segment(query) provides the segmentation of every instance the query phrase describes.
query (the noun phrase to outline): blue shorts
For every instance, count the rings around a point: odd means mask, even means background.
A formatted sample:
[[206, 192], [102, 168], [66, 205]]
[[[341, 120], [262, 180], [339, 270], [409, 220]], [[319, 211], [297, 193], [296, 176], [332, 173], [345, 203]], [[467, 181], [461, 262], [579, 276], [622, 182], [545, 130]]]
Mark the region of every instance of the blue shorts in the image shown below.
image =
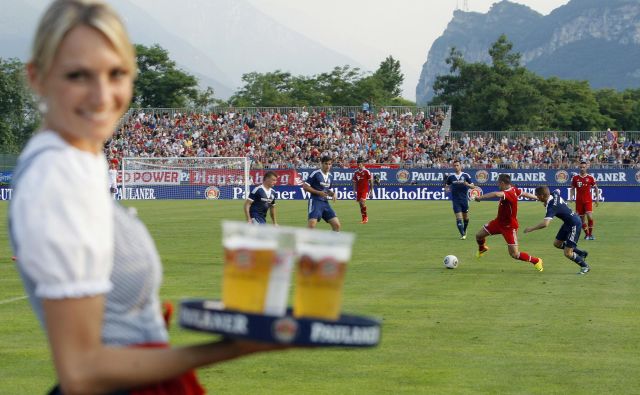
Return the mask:
[[330, 205], [329, 202], [310, 199], [308, 203], [308, 219], [314, 219], [318, 220], [323, 219], [327, 222], [338, 216], [336, 214]]
[[581, 221], [575, 221], [571, 224], [564, 223], [561, 227], [556, 236], [556, 240], [564, 241], [566, 247], [575, 248], [577, 247], [577, 244], [580, 237], [581, 229]]
[[454, 213], [460, 213], [458, 212], [467, 213], [469, 210], [469, 203], [467, 199], [466, 199], [462, 201], [460, 200], [452, 200], [453, 209]]
[[252, 216], [251, 219], [252, 223], [257, 224], [266, 224], [266, 218], [261, 217], [257, 216]]

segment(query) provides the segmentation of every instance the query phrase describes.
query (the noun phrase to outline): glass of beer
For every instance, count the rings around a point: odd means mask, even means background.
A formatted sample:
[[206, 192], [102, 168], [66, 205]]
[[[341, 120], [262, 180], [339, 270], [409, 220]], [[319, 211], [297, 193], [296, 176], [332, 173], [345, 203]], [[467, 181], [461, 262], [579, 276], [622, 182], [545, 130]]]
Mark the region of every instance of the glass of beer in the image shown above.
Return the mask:
[[342, 303], [343, 287], [347, 264], [350, 259], [354, 237], [352, 233], [305, 229], [296, 230], [296, 283], [293, 312], [295, 317], [317, 318], [331, 320], [337, 320], [340, 315]]
[[289, 254], [286, 250], [287, 240], [293, 237], [291, 232], [269, 225], [253, 225], [241, 222], [223, 221], [223, 230], [224, 264], [222, 295], [222, 300], [225, 308], [250, 313], [277, 315], [285, 315], [287, 306], [289, 285], [291, 276], [293, 248], [289, 246]]

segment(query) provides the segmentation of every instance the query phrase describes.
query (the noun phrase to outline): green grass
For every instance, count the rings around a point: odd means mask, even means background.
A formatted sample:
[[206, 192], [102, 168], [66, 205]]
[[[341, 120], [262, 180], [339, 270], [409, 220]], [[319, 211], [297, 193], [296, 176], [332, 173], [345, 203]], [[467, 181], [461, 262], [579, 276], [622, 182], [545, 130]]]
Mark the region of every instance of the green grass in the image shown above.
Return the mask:
[[[361, 226], [356, 202], [339, 200], [334, 206], [346, 230], [358, 233], [345, 285], [344, 311], [383, 318], [383, 338], [379, 347], [371, 349], [309, 349], [259, 355], [201, 369], [198, 374], [210, 392], [221, 394], [543, 394], [640, 394], [640, 277], [637, 203], [606, 203], [595, 210], [597, 241], [580, 241], [581, 248], [588, 249], [592, 272], [585, 276], [576, 275], [578, 268], [551, 245], [560, 223], [556, 219], [548, 229], [520, 236], [520, 249], [545, 259], [545, 271], [539, 274], [530, 265], [510, 259], [501, 236], [489, 237], [490, 253], [476, 262], [474, 232], [496, 214], [496, 202], [471, 203], [470, 239], [459, 241], [449, 202], [369, 201], [370, 223]], [[165, 265], [162, 298], [177, 301], [186, 297], [219, 298], [221, 289], [220, 220], [243, 218], [241, 201], [138, 201], [127, 204], [135, 206], [153, 234]], [[0, 394], [43, 394], [55, 381], [46, 341], [25, 299], [6, 301], [23, 295], [21, 283], [11, 261], [5, 228], [0, 229], [0, 364]], [[305, 226], [306, 202], [280, 201], [278, 206], [281, 225]], [[522, 227], [538, 224], [544, 214], [541, 204], [521, 203], [520, 222]], [[188, 344], [213, 338], [209, 335], [186, 331], [174, 324], [171, 329], [172, 344]], [[441, 259], [449, 253], [458, 256], [461, 265], [455, 270], [444, 270]], [[6, 223], [6, 204], [0, 207], [0, 219]]]

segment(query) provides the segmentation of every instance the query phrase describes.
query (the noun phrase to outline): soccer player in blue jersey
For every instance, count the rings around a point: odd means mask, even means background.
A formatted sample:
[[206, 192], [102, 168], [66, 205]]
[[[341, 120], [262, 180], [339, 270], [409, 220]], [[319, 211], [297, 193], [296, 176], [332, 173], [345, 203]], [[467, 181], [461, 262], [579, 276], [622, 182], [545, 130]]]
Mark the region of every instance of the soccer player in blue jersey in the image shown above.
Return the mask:
[[244, 210], [247, 222], [257, 224], [266, 224], [266, 219], [267, 211], [269, 211], [271, 219], [274, 225], [277, 225], [276, 212], [276, 197], [273, 187], [277, 181], [277, 174], [272, 171], [267, 171], [264, 175], [263, 183], [261, 185], [254, 187], [245, 201]]
[[341, 227], [340, 222], [335, 212], [329, 203], [328, 198], [332, 198], [335, 203], [336, 195], [331, 189], [331, 178], [330, 171], [332, 164], [332, 158], [324, 155], [321, 159], [321, 167], [310, 174], [303, 185], [304, 190], [311, 194], [308, 205], [308, 228], [315, 228], [319, 220], [323, 219], [331, 225], [333, 231], [339, 232]]
[[564, 221], [556, 236], [554, 243], [555, 247], [564, 250], [565, 257], [574, 262], [580, 266], [580, 270], [577, 274], [587, 274], [590, 270], [590, 266], [584, 261], [589, 252], [577, 249], [577, 244], [579, 240], [582, 222], [579, 216], [569, 208], [557, 189], [550, 193], [548, 186], [540, 186], [535, 189], [535, 196], [546, 208], [546, 214], [542, 222], [537, 225], [526, 228], [523, 232], [528, 233], [540, 229], [546, 228], [555, 216]]
[[468, 213], [469, 209], [468, 198], [468, 190], [471, 188], [475, 188], [468, 173], [462, 171], [462, 166], [459, 160], [455, 160], [453, 163], [455, 173], [448, 176], [445, 183], [446, 190], [451, 192], [451, 199], [456, 220], [456, 225], [459, 231], [461, 240], [466, 240], [466, 232], [469, 221], [469, 217]]

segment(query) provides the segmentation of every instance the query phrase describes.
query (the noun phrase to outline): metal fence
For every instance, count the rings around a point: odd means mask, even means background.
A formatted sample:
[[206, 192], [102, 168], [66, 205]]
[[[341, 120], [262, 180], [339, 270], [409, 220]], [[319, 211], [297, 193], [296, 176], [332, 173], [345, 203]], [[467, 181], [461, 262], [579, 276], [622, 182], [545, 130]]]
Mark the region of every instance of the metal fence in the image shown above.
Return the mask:
[[614, 138], [621, 142], [631, 141], [640, 142], [640, 131], [624, 131], [622, 132], [614, 131], [523, 131], [452, 131], [448, 134], [452, 140], [460, 140], [465, 136], [475, 139], [482, 138], [486, 141], [490, 139], [499, 141], [506, 137], [508, 140], [517, 140], [523, 138], [535, 137], [542, 140], [546, 138], [551, 138], [566, 139], [574, 145], [581, 141], [589, 141], [590, 139], [601, 140], [605, 140], [609, 138]]

